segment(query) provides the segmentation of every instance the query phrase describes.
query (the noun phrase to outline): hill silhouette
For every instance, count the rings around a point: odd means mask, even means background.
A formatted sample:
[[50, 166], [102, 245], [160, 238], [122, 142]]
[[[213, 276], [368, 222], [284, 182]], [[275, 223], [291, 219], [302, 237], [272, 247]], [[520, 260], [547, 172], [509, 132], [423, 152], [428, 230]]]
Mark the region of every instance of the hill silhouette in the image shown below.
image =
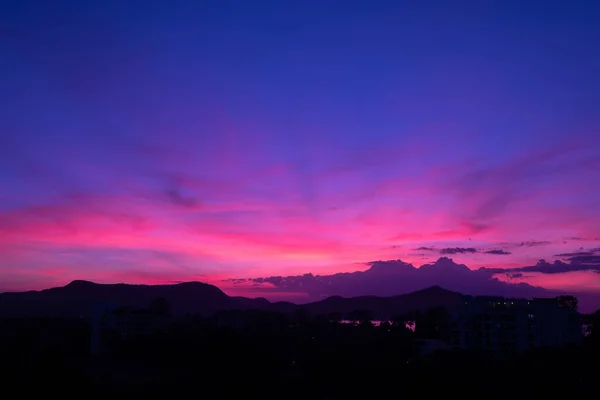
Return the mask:
[[[356, 310], [368, 310], [374, 319], [383, 319], [392, 317], [396, 315], [404, 314], [414, 310], [423, 310], [443, 306], [451, 309], [459, 305], [462, 294], [444, 289], [438, 286], [433, 286], [428, 288], [410, 293], [387, 297], [371, 296], [363, 296], [348, 298], [337, 296], [332, 296], [323, 300], [303, 305], [301, 306], [310, 315], [324, 315], [338, 312], [344, 315], [346, 315]], [[279, 310], [278, 303], [274, 303], [274, 307]]]
[[196, 314], [207, 316], [226, 310], [247, 310], [252, 309], [292, 313], [301, 308], [311, 315], [327, 314], [337, 312], [346, 314], [355, 310], [368, 310], [376, 318], [384, 318], [417, 309], [425, 309], [437, 306], [453, 307], [459, 302], [460, 294], [436, 286], [411, 293], [389, 297], [367, 296], [348, 298], [333, 296], [320, 301], [301, 305], [287, 302], [272, 303], [262, 298], [230, 297], [214, 285], [198, 282], [193, 282], [164, 285], [101, 284], [80, 280], [76, 280], [64, 286], [38, 291], [7, 293], [0, 294], [0, 317], [35, 317], [40, 316], [55, 317], [90, 317], [99, 304], [108, 303], [136, 307], [147, 307], [153, 299], [162, 298], [167, 300], [173, 313], [177, 315]]
[[38, 291], [7, 293], [0, 294], [0, 316], [85, 316], [90, 315], [98, 304], [110, 302], [135, 307], [147, 307], [154, 298], [165, 298], [170, 304], [172, 309], [180, 314], [193, 313], [208, 315], [221, 310], [243, 308], [260, 308], [270, 303], [264, 299], [250, 299], [238, 297], [230, 297], [215, 286], [199, 282], [191, 282], [166, 285], [99, 284], [81, 280], [76, 280], [64, 286]]
[[[405, 312], [407, 307], [413, 309], [454, 304], [459, 293], [473, 295], [493, 295], [509, 297], [555, 297], [562, 294], [574, 294], [579, 298], [582, 309], [590, 309], [598, 304], [598, 295], [585, 293], [564, 293], [522, 283], [516, 284], [499, 281], [493, 275], [505, 271], [484, 269], [473, 270], [446, 257], [441, 257], [436, 262], [416, 268], [411, 264], [398, 260], [370, 262], [368, 270], [322, 276], [307, 274], [298, 276], [259, 278], [248, 280], [232, 280], [258, 285], [257, 293], [261, 293], [260, 284], [265, 283], [282, 291], [307, 293], [312, 302], [300, 305], [289, 302], [271, 302], [264, 298], [250, 298], [229, 296], [216, 286], [199, 282], [158, 285], [100, 284], [77, 279], [65, 286], [43, 290], [0, 294], [0, 316], [88, 316], [99, 304], [108, 302], [136, 307], [146, 307], [153, 299], [161, 297], [168, 300], [175, 314], [190, 314], [211, 315], [219, 311], [255, 309], [291, 312], [301, 307], [311, 314], [324, 314], [334, 312], [349, 312], [359, 309], [370, 309], [374, 316], [383, 317], [390, 316], [395, 312]], [[268, 295], [268, 290], [263, 290], [264, 295]]]

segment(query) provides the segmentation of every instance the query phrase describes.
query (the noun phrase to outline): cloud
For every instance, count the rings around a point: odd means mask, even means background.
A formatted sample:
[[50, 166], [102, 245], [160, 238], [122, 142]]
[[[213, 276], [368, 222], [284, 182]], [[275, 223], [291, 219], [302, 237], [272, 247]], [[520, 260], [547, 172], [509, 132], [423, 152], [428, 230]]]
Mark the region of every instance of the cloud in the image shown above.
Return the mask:
[[476, 253], [478, 249], [472, 248], [466, 248], [456, 247], [454, 248], [445, 248], [440, 250], [440, 254], [450, 255], [453, 254], [457, 254]]
[[580, 265], [587, 265], [596, 267], [600, 266], [600, 255], [583, 255], [571, 257], [570, 256], [569, 260], [571, 264]]
[[567, 253], [556, 254], [555, 257], [567, 258], [581, 256], [590, 256], [595, 254], [595, 252], [591, 251], [583, 251], [579, 252]]
[[180, 189], [172, 188], [168, 190], [167, 189], [166, 194], [169, 199], [173, 204], [187, 208], [192, 209], [198, 206], [200, 204], [196, 198], [189, 196], [184, 196]]
[[501, 255], [508, 255], [512, 254], [511, 252], [503, 250], [497, 249], [494, 249], [483, 252], [486, 254]]
[[582, 247], [576, 252], [571, 252], [556, 254], [555, 256], [563, 259], [569, 261], [569, 265], [573, 265], [578, 266], [585, 271], [586, 267], [590, 267], [600, 266], [600, 248], [594, 248], [586, 250]]
[[534, 287], [523, 283], [517, 285], [500, 281], [494, 278], [491, 272], [483, 270], [472, 270], [462, 264], [458, 264], [443, 256], [434, 263], [422, 265], [419, 269], [401, 260], [376, 261], [368, 262], [368, 270], [326, 275], [305, 274], [292, 276], [275, 276], [242, 280], [228, 280], [232, 285], [250, 282], [273, 285], [280, 291], [301, 292], [307, 293], [311, 301], [334, 295], [350, 297], [364, 295], [371, 295], [390, 296], [413, 291], [436, 285], [463, 293], [514, 296], [540, 296], [546, 293], [542, 288]]
[[423, 251], [436, 252], [442, 255], [470, 254], [479, 253], [495, 255], [509, 255], [513, 253], [505, 250], [495, 249], [485, 251], [481, 250], [471, 247], [458, 247], [437, 249], [434, 247], [421, 246], [413, 250], [418, 251]]
[[516, 279], [523, 278], [523, 273], [519, 272], [507, 272], [506, 275], [508, 277], [511, 279]]
[[543, 246], [551, 244], [551, 242], [547, 241], [525, 241], [523, 242], [522, 242], [517, 246], [522, 247], [532, 247]]
[[494, 249], [485, 251], [481, 250], [471, 247], [454, 247], [438, 249], [434, 247], [421, 246], [413, 250], [422, 251], [437, 252], [442, 255], [468, 254], [481, 253], [485, 254], [500, 255], [509, 255], [513, 253], [503, 250]]
[[589, 271], [600, 272], [600, 256], [586, 257], [571, 257], [570, 264], [556, 259], [553, 263], [550, 263], [545, 260], [541, 259], [534, 265], [515, 268], [483, 268], [479, 269], [492, 273], [500, 273], [533, 272], [538, 272], [546, 274], [559, 274], [580, 271]]
[[435, 248], [431, 247], [418, 247], [420, 248], [416, 248], [415, 250], [420, 251], [438, 251]]
[[[365, 264], [370, 268], [360, 271], [322, 275], [309, 274], [242, 279], [228, 279], [224, 282], [232, 287], [232, 293], [236, 293], [236, 287], [243, 288], [253, 287], [262, 295], [268, 297], [269, 290], [292, 293], [303, 293], [302, 297], [288, 299], [292, 301], [310, 302], [334, 295], [349, 297], [368, 295], [391, 296], [414, 291], [435, 285], [466, 294], [481, 295], [495, 295], [511, 297], [552, 297], [561, 294], [572, 294], [581, 298], [580, 304], [583, 310], [595, 309], [600, 306], [600, 297], [594, 296], [582, 286], [580, 293], [576, 287], [568, 285], [568, 275], [589, 272], [591, 267], [570, 266], [559, 261], [553, 264], [549, 264], [542, 260], [534, 266], [515, 268], [481, 268], [473, 271], [465, 265], [456, 263], [450, 258], [442, 257], [433, 263], [423, 265], [418, 268], [401, 260], [373, 261]], [[535, 274], [558, 277], [552, 281], [551, 290], [527, 283], [529, 279], [536, 278]], [[560, 279], [567, 279], [563, 283], [568, 289], [561, 289]]]

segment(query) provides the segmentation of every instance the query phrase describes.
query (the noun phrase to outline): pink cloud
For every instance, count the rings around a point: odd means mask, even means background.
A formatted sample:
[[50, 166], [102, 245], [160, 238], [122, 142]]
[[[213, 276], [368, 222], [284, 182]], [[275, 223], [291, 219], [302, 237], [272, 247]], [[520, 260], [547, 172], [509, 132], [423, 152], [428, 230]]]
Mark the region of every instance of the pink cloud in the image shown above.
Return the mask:
[[522, 277], [509, 279], [508, 277], [499, 275], [498, 278], [507, 282], [525, 282], [533, 285], [556, 290], [598, 293], [600, 292], [600, 274], [592, 271], [575, 271], [559, 274], [547, 274], [535, 272], [525, 273]]

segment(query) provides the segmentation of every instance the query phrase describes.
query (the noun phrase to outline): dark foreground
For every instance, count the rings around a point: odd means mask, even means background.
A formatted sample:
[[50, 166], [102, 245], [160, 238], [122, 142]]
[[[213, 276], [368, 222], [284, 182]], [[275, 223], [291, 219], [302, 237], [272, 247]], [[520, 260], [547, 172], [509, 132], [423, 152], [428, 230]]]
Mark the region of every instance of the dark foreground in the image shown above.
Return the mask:
[[519, 354], [492, 354], [474, 351], [445, 351], [422, 356], [414, 347], [418, 334], [400, 326], [387, 325], [375, 327], [365, 323], [354, 326], [331, 322], [278, 323], [266, 322], [238, 329], [218, 326], [214, 321], [190, 318], [171, 324], [166, 332], [132, 340], [105, 339], [101, 354], [90, 355], [90, 326], [82, 320], [2, 320], [1, 355], [3, 391], [23, 395], [106, 397], [110, 396], [203, 397], [229, 399], [238, 396], [263, 398], [338, 399], [377, 396], [399, 398], [433, 398], [439, 396], [498, 398], [514, 397], [535, 398], [547, 395], [589, 396], [598, 394], [599, 347], [593, 334], [581, 346], [558, 349], [541, 349]]

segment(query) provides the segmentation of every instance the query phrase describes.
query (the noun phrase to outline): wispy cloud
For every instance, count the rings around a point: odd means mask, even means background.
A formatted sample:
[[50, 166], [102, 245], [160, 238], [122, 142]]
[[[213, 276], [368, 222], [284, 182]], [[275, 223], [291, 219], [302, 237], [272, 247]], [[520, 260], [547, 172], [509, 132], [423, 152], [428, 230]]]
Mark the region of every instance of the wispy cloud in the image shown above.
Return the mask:
[[510, 252], [505, 250], [497, 249], [494, 249], [483, 252], [486, 254], [501, 255], [508, 255], [513, 254]]
[[578, 271], [589, 271], [600, 272], [600, 257], [590, 259], [586, 257], [582, 259], [577, 257], [573, 257], [570, 263], [567, 263], [557, 260], [551, 263], [544, 260], [540, 260], [534, 265], [508, 269], [502, 268], [483, 268], [483, 270], [493, 273], [503, 273], [508, 272], [512, 273], [521, 272], [538, 272], [548, 274], [559, 274]]
[[453, 248], [445, 248], [440, 250], [441, 255], [442, 254], [449, 254], [447, 255], [453, 254], [457, 254], [474, 253], [478, 252], [477, 249], [473, 248], [467, 248], [455, 247]]
[[415, 249], [416, 251], [420, 251], [435, 252], [444, 255], [469, 254], [480, 253], [484, 254], [499, 255], [509, 255], [513, 253], [505, 250], [497, 249], [485, 250], [479, 249], [472, 247], [451, 247], [439, 249], [432, 247], [422, 246]]
[[549, 241], [525, 241], [518, 244], [518, 246], [523, 247], [532, 247], [543, 246], [551, 244], [551, 242]]
[[438, 251], [435, 248], [431, 247], [427, 247], [421, 246], [423, 247], [419, 247], [414, 250], [421, 251]]

